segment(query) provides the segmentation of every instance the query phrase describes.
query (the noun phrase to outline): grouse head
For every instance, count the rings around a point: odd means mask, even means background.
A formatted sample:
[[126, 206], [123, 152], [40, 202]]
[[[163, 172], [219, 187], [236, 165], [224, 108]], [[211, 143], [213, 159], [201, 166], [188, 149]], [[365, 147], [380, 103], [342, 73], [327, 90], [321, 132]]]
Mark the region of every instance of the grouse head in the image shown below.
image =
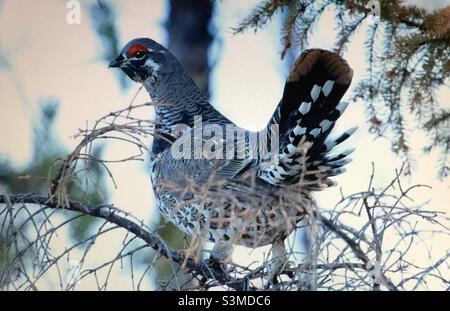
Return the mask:
[[179, 68], [178, 62], [172, 54], [168, 50], [158, 43], [153, 40], [146, 38], [138, 38], [131, 41], [125, 45], [118, 57], [109, 64], [110, 69], [111, 67], [119, 68], [127, 74], [132, 80], [142, 83], [146, 81], [154, 83], [160, 76], [170, 74], [174, 69]]

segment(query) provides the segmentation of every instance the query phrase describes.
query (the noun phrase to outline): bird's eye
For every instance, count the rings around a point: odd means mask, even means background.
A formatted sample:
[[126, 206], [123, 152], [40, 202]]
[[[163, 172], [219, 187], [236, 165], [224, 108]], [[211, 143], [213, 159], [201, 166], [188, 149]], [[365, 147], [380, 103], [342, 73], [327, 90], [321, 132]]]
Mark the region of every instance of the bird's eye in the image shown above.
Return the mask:
[[143, 52], [139, 51], [135, 53], [134, 57], [139, 59], [144, 57], [145, 54]]
[[148, 50], [145, 46], [138, 44], [136, 44], [130, 48], [127, 53], [129, 58], [133, 58], [140, 59], [144, 57], [148, 52]]

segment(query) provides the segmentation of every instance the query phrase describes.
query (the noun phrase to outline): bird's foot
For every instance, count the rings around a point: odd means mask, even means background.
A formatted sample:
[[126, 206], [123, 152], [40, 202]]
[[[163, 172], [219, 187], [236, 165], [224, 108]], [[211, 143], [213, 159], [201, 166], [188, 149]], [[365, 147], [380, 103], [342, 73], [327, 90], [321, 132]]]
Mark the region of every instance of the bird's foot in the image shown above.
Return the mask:
[[291, 261], [288, 261], [284, 267], [282, 269], [279, 274], [283, 274], [287, 275], [290, 279], [293, 279], [295, 275], [295, 262]]
[[208, 277], [212, 278], [223, 284], [224, 283], [229, 279], [229, 271], [227, 270], [227, 266], [226, 262], [220, 260], [212, 256], [209, 257], [209, 258], [204, 261], [204, 276], [201, 282], [206, 282]]
[[292, 266], [293, 268], [295, 263], [288, 261], [288, 257], [283, 240], [277, 240], [273, 243], [272, 250], [272, 260], [269, 266], [269, 274], [268, 279], [266, 284], [266, 288], [268, 288], [272, 285], [275, 285], [279, 283], [279, 278], [281, 274], [287, 274], [290, 278], [294, 278]]
[[294, 277], [294, 271], [295, 263], [291, 261], [283, 260], [273, 260], [275, 261], [271, 263], [269, 267], [269, 272], [268, 281], [266, 285], [266, 288], [268, 288], [272, 285], [277, 285], [280, 281], [281, 275], [286, 275], [291, 279], [295, 278]]

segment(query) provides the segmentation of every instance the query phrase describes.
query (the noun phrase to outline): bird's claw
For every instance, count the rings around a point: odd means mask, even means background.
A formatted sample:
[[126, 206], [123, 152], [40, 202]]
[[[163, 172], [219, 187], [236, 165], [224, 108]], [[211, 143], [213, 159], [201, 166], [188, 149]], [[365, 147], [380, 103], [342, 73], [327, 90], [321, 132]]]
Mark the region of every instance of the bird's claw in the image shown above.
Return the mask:
[[282, 268], [282, 269], [280, 272], [280, 274], [285, 274], [291, 279], [293, 279], [295, 275], [295, 262], [291, 261], [288, 261]]
[[279, 281], [278, 277], [283, 274], [287, 275], [290, 279], [293, 279], [295, 274], [294, 271], [295, 263], [291, 261], [282, 262], [278, 261], [277, 261], [271, 265], [268, 279], [269, 281], [267, 285], [266, 284], [267, 289], [270, 284], [275, 285], [279, 283]]
[[204, 261], [204, 272], [203, 274], [204, 276], [201, 281], [206, 282], [207, 278], [208, 277], [212, 278], [220, 282], [220, 283], [224, 283], [229, 278], [229, 274], [225, 263], [217, 259], [212, 256], [209, 257], [209, 258]]

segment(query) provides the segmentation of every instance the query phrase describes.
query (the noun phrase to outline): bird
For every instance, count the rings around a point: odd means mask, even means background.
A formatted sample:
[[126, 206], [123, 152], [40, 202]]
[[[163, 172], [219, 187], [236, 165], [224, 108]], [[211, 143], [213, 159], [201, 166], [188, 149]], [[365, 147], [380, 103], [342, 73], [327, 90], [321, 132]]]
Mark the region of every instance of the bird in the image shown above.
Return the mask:
[[[304, 50], [295, 62], [286, 80], [281, 98], [265, 128], [260, 131], [250, 131], [238, 126], [211, 105], [173, 54], [162, 45], [149, 38], [136, 38], [127, 43], [116, 58], [108, 66], [112, 68], [120, 68], [130, 79], [144, 86], [155, 105], [155, 133], [152, 144], [151, 179], [157, 205], [162, 215], [188, 235], [215, 243], [209, 256], [212, 262], [229, 263], [235, 246], [240, 245], [252, 248], [271, 245], [272, 261], [271, 268], [272, 274], [286, 266], [288, 256], [284, 241], [297, 227], [299, 222], [306, 217], [310, 217], [314, 192], [336, 185], [331, 178], [344, 172], [354, 147], [337, 152], [335, 147], [343, 142], [355, 132], [355, 126], [337, 135], [332, 131], [336, 122], [346, 109], [349, 103], [341, 100], [351, 83], [353, 72], [346, 60], [336, 53], [318, 48]], [[261, 156], [263, 150], [271, 156]]]

